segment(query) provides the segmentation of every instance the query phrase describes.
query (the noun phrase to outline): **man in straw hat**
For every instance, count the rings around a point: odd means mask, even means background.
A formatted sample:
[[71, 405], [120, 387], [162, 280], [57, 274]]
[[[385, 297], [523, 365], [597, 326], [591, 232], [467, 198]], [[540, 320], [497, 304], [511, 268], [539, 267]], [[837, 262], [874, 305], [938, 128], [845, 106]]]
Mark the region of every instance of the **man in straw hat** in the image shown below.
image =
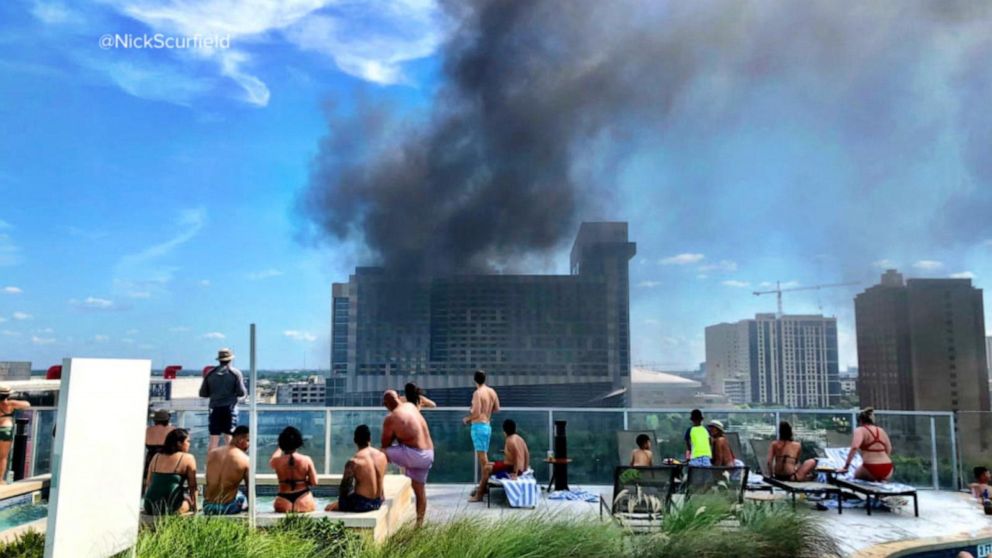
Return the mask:
[[720, 467], [730, 467], [735, 466], [735, 458], [725, 433], [725, 428], [721, 421], [717, 420], [712, 420], [706, 425], [711, 437], [712, 455], [711, 462], [713, 466]]
[[242, 372], [230, 365], [234, 358], [233, 352], [227, 348], [223, 348], [218, 351], [217, 361], [220, 363], [204, 376], [199, 392], [200, 397], [209, 398], [209, 439], [208, 452], [218, 447], [220, 435], [224, 437], [225, 444], [229, 444], [234, 430], [237, 426], [238, 408], [238, 401], [247, 395]]

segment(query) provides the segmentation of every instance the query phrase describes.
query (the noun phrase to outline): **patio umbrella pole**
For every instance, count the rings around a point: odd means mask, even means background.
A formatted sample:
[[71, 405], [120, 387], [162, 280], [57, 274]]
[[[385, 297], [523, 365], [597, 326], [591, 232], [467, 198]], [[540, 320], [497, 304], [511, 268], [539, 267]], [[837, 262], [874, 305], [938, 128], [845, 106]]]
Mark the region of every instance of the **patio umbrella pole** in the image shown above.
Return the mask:
[[257, 397], [258, 389], [256, 361], [256, 326], [253, 322], [250, 326], [250, 374], [249, 397], [249, 427], [250, 431], [249, 462], [248, 510], [249, 524], [253, 530], [256, 526], [256, 468], [258, 435], [257, 404]]

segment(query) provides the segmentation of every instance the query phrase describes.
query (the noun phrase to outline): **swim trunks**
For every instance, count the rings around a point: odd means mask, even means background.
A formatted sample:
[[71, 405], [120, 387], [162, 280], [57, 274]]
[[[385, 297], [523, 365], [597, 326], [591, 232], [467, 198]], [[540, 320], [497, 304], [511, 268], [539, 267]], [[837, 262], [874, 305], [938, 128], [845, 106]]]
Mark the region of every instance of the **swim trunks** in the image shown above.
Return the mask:
[[203, 511], [205, 515], [232, 515], [241, 513], [244, 509], [245, 504], [247, 500], [244, 494], [239, 490], [232, 501], [227, 503], [209, 502], [204, 502]]
[[380, 509], [383, 502], [378, 498], [373, 499], [367, 498], [356, 493], [345, 496], [341, 496], [339, 499], [338, 511], [363, 513]]
[[223, 406], [211, 408], [209, 412], [208, 423], [208, 427], [209, 435], [213, 436], [220, 435], [231, 435], [238, 424], [238, 412], [236, 404], [229, 406]]
[[487, 452], [490, 444], [492, 429], [489, 423], [472, 423], [470, 431], [474, 449], [477, 452]]
[[427, 477], [434, 461], [434, 450], [413, 448], [402, 444], [397, 444], [392, 446], [387, 447], [385, 451], [388, 461], [400, 467], [404, 468], [404, 474], [414, 481], [421, 483], [426, 483]]

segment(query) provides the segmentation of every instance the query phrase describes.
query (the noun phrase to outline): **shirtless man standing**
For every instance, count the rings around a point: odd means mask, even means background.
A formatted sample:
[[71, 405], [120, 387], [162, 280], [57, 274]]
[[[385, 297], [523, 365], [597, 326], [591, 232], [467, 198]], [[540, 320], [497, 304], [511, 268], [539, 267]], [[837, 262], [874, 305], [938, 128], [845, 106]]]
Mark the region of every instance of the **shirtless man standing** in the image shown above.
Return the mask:
[[498, 460], [486, 467], [483, 472], [480, 483], [473, 496], [469, 498], [469, 502], [480, 502], [488, 487], [490, 477], [501, 479], [510, 479], [514, 480], [530, 468], [530, 456], [528, 447], [525, 441], [516, 431], [516, 422], [508, 418], [503, 424], [503, 430], [506, 437], [504, 452], [504, 460]]
[[363, 424], [358, 426], [354, 433], [354, 442], [358, 450], [346, 464], [339, 492], [339, 499], [326, 507], [324, 511], [365, 512], [378, 510], [383, 502], [383, 485], [387, 462], [386, 455], [377, 449], [370, 447], [371, 435], [369, 427]]
[[416, 497], [417, 525], [421, 526], [426, 512], [426, 494], [425, 485], [429, 471], [434, 461], [434, 446], [427, 423], [416, 406], [409, 402], [401, 403], [397, 391], [387, 390], [383, 397], [383, 404], [389, 412], [383, 423], [381, 446], [389, 462], [403, 468], [405, 473], [411, 480], [412, 487]]
[[471, 437], [478, 461], [480, 471], [485, 471], [488, 464], [488, 450], [492, 431], [490, 423], [492, 417], [500, 408], [498, 395], [493, 389], [485, 385], [486, 375], [482, 369], [475, 371], [474, 378], [477, 387], [473, 395], [470, 415], [463, 418], [463, 423], [471, 425]]
[[207, 456], [206, 487], [203, 510], [205, 515], [228, 515], [242, 513], [247, 501], [244, 493], [239, 490], [241, 483], [245, 485], [247, 491], [249, 472], [249, 460], [247, 452], [249, 445], [249, 428], [242, 425], [234, 429], [231, 443], [210, 451]]

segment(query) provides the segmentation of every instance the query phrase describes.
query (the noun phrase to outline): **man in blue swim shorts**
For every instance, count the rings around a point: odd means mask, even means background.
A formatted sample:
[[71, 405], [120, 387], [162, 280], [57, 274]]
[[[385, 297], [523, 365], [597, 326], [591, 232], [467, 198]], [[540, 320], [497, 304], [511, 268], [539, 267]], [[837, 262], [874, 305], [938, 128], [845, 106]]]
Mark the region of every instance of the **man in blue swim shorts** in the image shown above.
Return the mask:
[[493, 414], [499, 411], [499, 399], [495, 390], [485, 384], [486, 380], [486, 374], [482, 369], [475, 371], [474, 378], [476, 388], [472, 400], [470, 415], [463, 418], [463, 423], [470, 424], [470, 432], [474, 450], [476, 453], [480, 472], [485, 471], [488, 464], [488, 450], [492, 431], [490, 423]]

